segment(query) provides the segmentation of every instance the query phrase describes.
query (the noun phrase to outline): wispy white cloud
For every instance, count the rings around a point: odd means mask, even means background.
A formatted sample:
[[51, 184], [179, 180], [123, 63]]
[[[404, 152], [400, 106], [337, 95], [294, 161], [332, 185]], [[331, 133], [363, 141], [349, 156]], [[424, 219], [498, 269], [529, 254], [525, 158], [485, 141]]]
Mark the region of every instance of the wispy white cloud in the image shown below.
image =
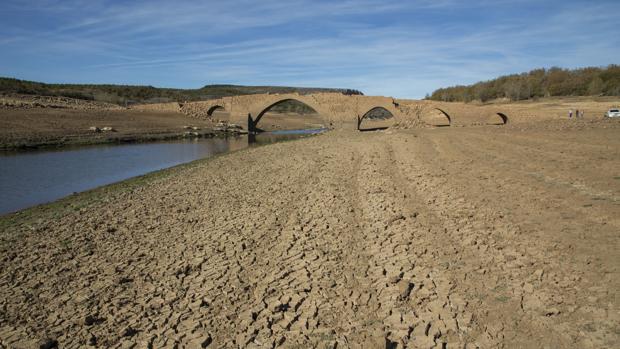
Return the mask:
[[610, 0], [593, 4], [583, 1], [540, 3], [532, 0], [463, 2], [455, 0], [415, 1], [347, 0], [343, 1], [275, 0], [188, 1], [172, 2], [163, 0], [127, 2], [114, 1], [40, 0], [27, 6], [21, 1], [8, 0], [0, 24], [0, 50], [10, 53], [0, 57], [0, 73], [37, 80], [133, 83], [185, 87], [197, 87], [209, 83], [266, 84], [347, 87], [360, 89], [370, 94], [393, 95], [397, 97], [420, 97], [438, 87], [475, 81], [549, 65], [576, 66], [609, 64], [618, 56], [620, 44], [616, 29], [617, 15], [620, 5]]

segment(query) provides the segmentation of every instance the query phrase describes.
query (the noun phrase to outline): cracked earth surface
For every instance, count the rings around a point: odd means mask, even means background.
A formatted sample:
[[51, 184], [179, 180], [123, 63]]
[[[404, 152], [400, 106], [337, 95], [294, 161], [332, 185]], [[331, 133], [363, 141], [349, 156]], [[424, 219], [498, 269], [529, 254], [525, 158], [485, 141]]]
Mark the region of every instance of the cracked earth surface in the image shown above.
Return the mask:
[[0, 263], [0, 348], [62, 347], [163, 348], [237, 347], [250, 348], [297, 347], [340, 348], [452, 348], [533, 347], [596, 348], [617, 346], [620, 340], [619, 267], [620, 195], [620, 141], [617, 127], [582, 130], [521, 132], [490, 127], [365, 133], [334, 132], [312, 138], [249, 149], [170, 170], [172, 175], [154, 178], [139, 186], [107, 193], [98, 201], [54, 216], [19, 220], [3, 228]]

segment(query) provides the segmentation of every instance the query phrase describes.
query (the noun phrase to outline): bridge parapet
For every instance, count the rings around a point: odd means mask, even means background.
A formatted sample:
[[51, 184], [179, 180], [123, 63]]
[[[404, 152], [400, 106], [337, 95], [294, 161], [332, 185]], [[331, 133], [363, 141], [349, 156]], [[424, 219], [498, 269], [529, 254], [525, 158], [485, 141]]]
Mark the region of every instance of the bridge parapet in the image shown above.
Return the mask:
[[451, 125], [456, 126], [465, 126], [495, 124], [504, 124], [509, 122], [511, 113], [507, 112], [505, 106], [492, 104], [488, 105], [478, 105], [471, 103], [426, 101], [428, 100], [418, 101], [403, 100], [398, 101], [403, 108], [416, 109], [415, 118], [418, 119], [420, 125], [441, 126]]
[[221, 107], [225, 110], [229, 112], [232, 105], [231, 101], [226, 98], [217, 99], [205, 101], [191, 102], [181, 103], [181, 112], [191, 117], [203, 119], [207, 119], [211, 117], [215, 107]]

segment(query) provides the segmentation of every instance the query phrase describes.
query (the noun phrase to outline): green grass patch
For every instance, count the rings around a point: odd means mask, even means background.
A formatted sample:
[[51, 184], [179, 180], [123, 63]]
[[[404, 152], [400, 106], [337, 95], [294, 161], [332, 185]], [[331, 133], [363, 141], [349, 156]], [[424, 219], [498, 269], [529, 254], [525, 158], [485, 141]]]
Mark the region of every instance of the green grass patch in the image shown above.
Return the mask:
[[495, 299], [500, 302], [504, 303], [508, 301], [509, 300], [511, 299], [508, 296], [502, 295], [495, 298]]
[[66, 250], [70, 249], [71, 245], [71, 241], [68, 239], [64, 239], [60, 241], [60, 246], [65, 250]]
[[501, 292], [507, 290], [507, 288], [508, 288], [506, 284], [500, 284], [496, 286], [493, 290], [496, 292]]

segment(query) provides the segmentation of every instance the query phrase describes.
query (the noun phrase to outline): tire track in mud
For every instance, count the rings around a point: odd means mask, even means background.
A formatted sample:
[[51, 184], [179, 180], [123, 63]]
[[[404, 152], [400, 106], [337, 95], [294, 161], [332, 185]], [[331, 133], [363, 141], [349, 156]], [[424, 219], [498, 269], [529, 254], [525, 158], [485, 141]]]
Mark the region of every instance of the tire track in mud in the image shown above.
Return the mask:
[[[216, 205], [223, 204], [227, 207], [236, 207], [235, 211], [220, 211], [220, 217], [206, 219], [210, 224], [203, 228], [190, 230], [187, 245], [196, 247], [185, 258], [181, 258], [177, 276], [186, 281], [179, 286], [183, 293], [178, 295], [180, 299], [173, 301], [174, 324], [168, 318], [156, 326], [162, 330], [145, 333], [149, 344], [155, 347], [175, 345], [194, 347], [211, 343], [233, 343], [230, 336], [239, 320], [238, 315], [241, 304], [248, 301], [248, 292], [252, 286], [248, 269], [256, 259], [256, 253], [263, 251], [256, 241], [262, 239], [268, 243], [274, 236], [267, 233], [277, 231], [278, 217], [272, 209], [276, 207], [286, 213], [291, 203], [302, 194], [277, 197], [277, 203], [263, 196], [265, 192], [279, 190], [269, 186], [276, 184], [268, 183], [262, 188], [254, 188], [254, 180], [239, 187], [237, 183], [220, 177], [220, 185], [241, 194], [226, 198], [226, 193], [221, 199], [215, 200]], [[285, 173], [277, 162], [266, 165], [258, 165], [256, 170], [248, 172], [246, 178], [251, 179], [261, 178], [262, 172], [267, 171], [276, 175], [280, 172]], [[298, 170], [292, 172], [296, 177], [289, 178], [291, 182], [283, 183], [290, 193], [295, 189], [292, 185], [300, 180], [303, 173], [309, 173], [310, 164], [303, 166], [303, 162], [292, 159]], [[202, 251], [211, 252], [201, 257]], [[216, 210], [204, 210], [208, 214]], [[135, 341], [135, 337], [128, 340]]]
[[380, 336], [382, 330], [385, 338], [375, 337], [374, 347], [440, 347], [461, 347], [467, 342], [466, 331], [472, 316], [466, 310], [464, 301], [451, 292], [452, 282], [444, 277], [440, 269], [437, 251], [433, 251], [429, 240], [440, 228], [440, 223], [430, 228], [428, 218], [421, 219], [420, 215], [428, 217], [417, 197], [405, 186], [399, 173], [395, 170], [392, 149], [377, 135], [362, 155], [363, 160], [358, 176], [360, 192], [359, 196], [363, 211], [365, 240], [371, 253], [371, 267], [369, 271], [373, 286], [377, 291], [377, 315], [381, 325], [375, 332]]
[[606, 134], [601, 138], [586, 138], [580, 137], [578, 142], [573, 138], [577, 132], [572, 131], [553, 133], [540, 133], [508, 132], [494, 133], [494, 136], [508, 137], [510, 140], [510, 144], [514, 144], [530, 146], [542, 151], [546, 147], [549, 142], [557, 145], [552, 148], [547, 150], [551, 151], [561, 149], [567, 151], [564, 153], [580, 156], [587, 156], [587, 154], [598, 151], [602, 149], [609, 150], [610, 146], [607, 137], [613, 137], [613, 134]]
[[[448, 151], [457, 152], [462, 155], [453, 157], [457, 159], [467, 159], [471, 162], [467, 169], [484, 168], [477, 177], [489, 179], [489, 184], [498, 183], [498, 188], [509, 188], [508, 192], [520, 193], [520, 197], [526, 194], [544, 208], [545, 213], [566, 216], [576, 216], [580, 218], [580, 225], [587, 226], [592, 224], [599, 225], [611, 225], [618, 226], [620, 222], [607, 202], [617, 205], [613, 189], [602, 191], [575, 182], [584, 182], [583, 178], [592, 179], [593, 175], [570, 175], [563, 172], [571, 172], [570, 169], [549, 175], [547, 167], [538, 163], [525, 163], [524, 159], [532, 160], [531, 153], [523, 153], [512, 148], [508, 151], [503, 143], [485, 138], [474, 144], [468, 136], [454, 137], [449, 140], [437, 138], [433, 140], [441, 144], [439, 152], [448, 156]], [[602, 206], [603, 210], [591, 210], [593, 205]], [[501, 152], [489, 145], [498, 144]], [[544, 215], [542, 211], [532, 213], [538, 216]], [[612, 172], [608, 170], [602, 173]]]
[[[609, 183], [596, 183], [588, 185], [583, 183], [584, 178], [593, 179], [598, 179], [602, 173], [613, 173], [614, 163], [610, 161], [599, 164], [594, 164], [595, 167], [579, 168], [579, 164], [584, 163], [587, 157], [574, 155], [565, 150], [547, 151], [543, 150], [539, 147], [535, 147], [517, 144], [503, 140], [499, 140], [494, 137], [475, 134], [468, 134], [469, 139], [477, 139], [477, 150], [485, 149], [485, 155], [495, 158], [497, 164], [509, 168], [513, 171], [519, 171], [524, 175], [533, 176], [549, 184], [562, 185], [577, 190], [584, 195], [595, 198], [602, 197], [617, 202], [620, 198], [610, 190], [601, 189]], [[496, 145], [503, 150], [510, 146], [510, 150], [495, 155], [494, 149], [490, 145]], [[572, 172], [576, 168], [567, 168], [571, 162], [581, 173]], [[556, 164], [556, 168], [553, 172], [549, 166], [550, 162]], [[554, 149], [555, 147], [547, 145], [542, 149], [549, 148]], [[551, 172], [551, 176], [543, 174], [542, 172]], [[525, 158], [529, 159], [528, 163], [521, 161]], [[615, 170], [620, 171], [620, 166], [615, 166]], [[470, 144], [468, 149], [473, 149]], [[563, 158], [558, 160], [558, 155]]]
[[[332, 328], [337, 328], [332, 322], [339, 319], [331, 317], [329, 313], [338, 313], [331, 308], [341, 300], [335, 291], [338, 287], [337, 281], [342, 279], [338, 265], [342, 256], [336, 253], [343, 248], [343, 242], [336, 239], [339, 231], [348, 229], [342, 218], [347, 218], [337, 211], [332, 215], [326, 213], [339, 207], [346, 208], [346, 196], [342, 195], [336, 184], [344, 182], [331, 169], [337, 168], [336, 161], [342, 165], [349, 165], [339, 161], [331, 154], [315, 148], [307, 152], [318, 152], [313, 155], [313, 173], [304, 173], [306, 181], [300, 191], [300, 197], [293, 201], [282, 224], [276, 232], [277, 240], [275, 244], [264, 249], [265, 255], [257, 257], [256, 270], [272, 270], [270, 272], [254, 275], [257, 285], [254, 299], [249, 305], [259, 304], [258, 309], [250, 310], [253, 324], [239, 335], [235, 345], [243, 347], [257, 346], [262, 347], [283, 346], [287, 347], [306, 346], [315, 343], [334, 343], [337, 337]], [[353, 236], [346, 231], [344, 237]], [[319, 170], [321, 175], [314, 175]]]
[[[468, 136], [462, 135], [448, 139], [427, 136], [419, 138], [410, 150], [420, 157], [418, 162], [410, 162], [404, 172], [419, 193], [426, 193], [428, 205], [442, 214], [451, 236], [457, 240], [456, 250], [462, 258], [460, 272], [469, 278], [461, 292], [469, 296], [478, 295], [477, 306], [480, 324], [503, 324], [506, 345], [522, 345], [528, 341], [515, 333], [532, 333], [531, 345], [563, 343], [567, 346], [580, 341], [578, 326], [585, 326], [589, 323], [597, 323], [601, 329], [598, 335], [601, 342], [579, 342], [589, 347], [604, 345], [611, 340], [609, 334], [614, 322], [595, 314], [605, 307], [601, 304], [587, 305], [580, 309], [576, 306], [586, 295], [576, 293], [577, 287], [599, 292], [600, 279], [592, 275], [592, 280], [579, 266], [580, 262], [570, 265], [562, 264], [566, 252], [549, 236], [536, 235], [538, 240], [532, 240], [532, 228], [537, 228], [520, 215], [515, 217], [507, 206], [491, 194], [496, 190], [492, 185], [487, 191], [482, 185], [486, 182], [473, 179], [483, 175], [499, 178], [494, 182], [501, 183], [501, 194], [519, 193], [518, 200], [510, 200], [522, 214], [528, 203], [518, 203], [532, 195], [520, 188], [522, 180], [517, 178], [519, 172], [497, 173], [498, 166], [487, 166], [489, 156], [496, 160], [493, 148], [483, 152], [476, 152], [476, 148], [466, 142]], [[394, 148], [401, 150], [401, 162], [407, 164], [408, 156], [402, 153], [408, 147], [401, 142], [415, 140], [402, 136], [393, 140], [398, 143]], [[539, 187], [540, 195], [549, 196], [548, 190]], [[452, 272], [459, 271], [458, 264], [451, 267]], [[411, 174], [420, 172], [417, 181]], [[538, 210], [542, 216], [546, 216], [545, 212]], [[580, 255], [590, 255], [581, 250]]]
[[[507, 308], [493, 297], [495, 290], [502, 282], [496, 272], [492, 277], [490, 267], [496, 262], [489, 252], [496, 243], [487, 236], [495, 229], [506, 234], [514, 233], [514, 226], [492, 222], [496, 212], [482, 212], [458, 192], [450, 188], [451, 177], [460, 175], [443, 166], [429, 168], [429, 159], [436, 159], [438, 155], [425, 138], [416, 136], [411, 138], [402, 137], [390, 143], [398, 180], [401, 186], [411, 193], [408, 206], [416, 206], [420, 212], [418, 219], [424, 230], [417, 240], [426, 241], [426, 248], [431, 252], [425, 262], [434, 266], [449, 286], [448, 302], [459, 325], [458, 347], [467, 344], [477, 347], [502, 347], [505, 340], [505, 324], [494, 319], [488, 319], [489, 308]], [[519, 306], [513, 302], [508, 307], [510, 312]]]
[[[290, 172], [285, 173], [276, 161], [266, 166], [257, 165], [258, 170], [248, 174], [247, 179], [254, 179], [243, 188], [235, 188], [235, 182], [231, 183], [230, 188], [239, 190], [242, 194], [230, 205], [239, 209], [228, 213], [219, 226], [206, 231], [218, 231], [222, 234], [213, 241], [217, 242], [205, 247], [218, 253], [207, 260], [206, 268], [198, 269], [190, 282], [191, 292], [184, 298], [192, 300], [180, 327], [174, 326], [176, 336], [166, 333], [158, 333], [151, 338], [151, 342], [154, 347], [177, 345], [191, 347], [204, 346], [210, 343], [235, 343], [240, 337], [230, 335], [240, 331], [236, 326], [243, 327], [249, 318], [243, 318], [246, 303], [252, 302], [251, 294], [256, 294], [255, 273], [252, 268], [262, 266], [256, 262], [260, 255], [273, 245], [281, 225], [279, 217], [286, 217], [292, 208], [291, 203], [303, 196], [303, 191], [298, 191], [292, 184], [300, 182], [303, 174], [312, 173], [311, 164], [306, 164], [298, 157], [292, 161], [297, 170], [292, 172], [296, 177], [290, 177]], [[276, 175], [271, 180], [277, 180], [279, 171], [287, 176], [288, 181], [273, 183], [262, 183], [258, 180], [265, 170]], [[275, 192], [283, 189], [288, 191], [289, 195], [274, 197], [264, 197], [264, 192]], [[255, 183], [262, 185], [262, 189], [254, 187]], [[224, 203], [231, 200], [224, 199], [219, 203]], [[188, 331], [196, 336], [187, 336]], [[284, 188], [275, 188], [277, 184]], [[274, 212], [276, 207], [280, 212]], [[253, 315], [249, 314], [250, 321]], [[199, 323], [199, 328], [194, 327]]]

